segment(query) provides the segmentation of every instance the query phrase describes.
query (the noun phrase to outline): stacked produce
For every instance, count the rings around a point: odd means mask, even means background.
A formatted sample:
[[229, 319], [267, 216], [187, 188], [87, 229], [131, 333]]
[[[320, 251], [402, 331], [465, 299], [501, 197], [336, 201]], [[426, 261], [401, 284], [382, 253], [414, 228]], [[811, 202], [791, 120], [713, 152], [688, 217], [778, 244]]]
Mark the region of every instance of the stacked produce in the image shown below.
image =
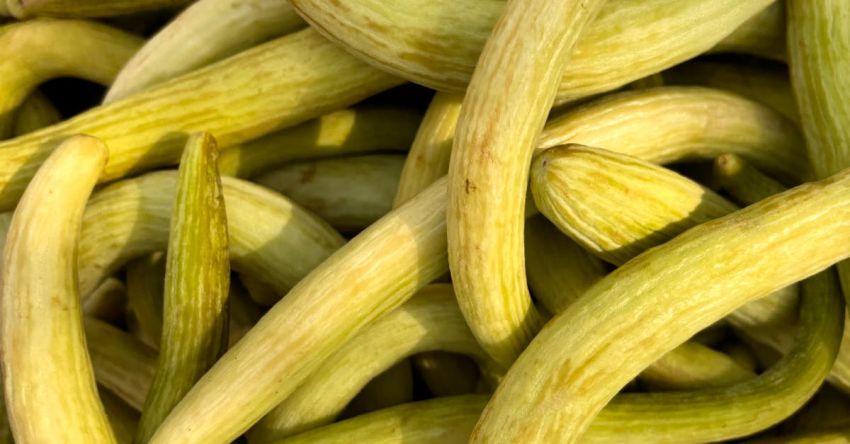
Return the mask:
[[514, 443], [850, 442], [850, 333], [845, 302], [850, 300], [850, 29], [850, 1], [838, 0], [0, 0], [0, 341], [3, 394], [0, 443]]

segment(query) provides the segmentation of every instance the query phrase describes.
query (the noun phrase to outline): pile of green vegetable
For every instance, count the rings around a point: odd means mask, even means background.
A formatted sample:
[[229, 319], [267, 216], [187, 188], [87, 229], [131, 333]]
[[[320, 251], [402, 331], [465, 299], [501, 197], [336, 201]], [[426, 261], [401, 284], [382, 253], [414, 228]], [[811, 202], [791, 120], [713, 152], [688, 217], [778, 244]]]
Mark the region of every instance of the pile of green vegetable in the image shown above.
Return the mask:
[[0, 415], [0, 443], [483, 443], [689, 443], [740, 440], [762, 443], [850, 443], [850, 333], [845, 302], [850, 300], [850, 112], [850, 1], [827, 0], [0, 0], [0, 342], [4, 408]]

